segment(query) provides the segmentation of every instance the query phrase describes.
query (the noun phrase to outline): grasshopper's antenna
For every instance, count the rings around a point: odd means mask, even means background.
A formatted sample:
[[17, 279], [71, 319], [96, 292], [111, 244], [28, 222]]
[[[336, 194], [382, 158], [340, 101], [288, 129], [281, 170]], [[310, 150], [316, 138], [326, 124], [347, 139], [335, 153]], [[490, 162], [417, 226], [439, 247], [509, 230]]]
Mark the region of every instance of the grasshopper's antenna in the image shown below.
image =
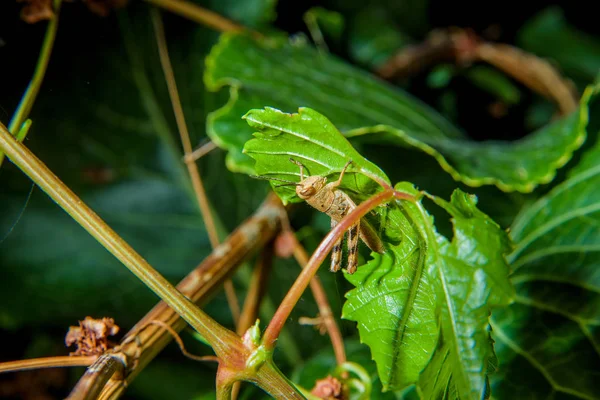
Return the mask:
[[253, 175], [249, 175], [251, 178], [264, 180], [277, 181], [286, 183], [286, 185], [279, 185], [282, 186], [286, 186], [290, 185], [297, 186], [299, 185], [299, 183], [291, 181], [278, 178], [274, 178], [270, 177]]
[[305, 168], [303, 164], [298, 161], [293, 159], [294, 158], [290, 158], [289, 161], [298, 166], [299, 166], [300, 169], [301, 181], [304, 181], [304, 168]]

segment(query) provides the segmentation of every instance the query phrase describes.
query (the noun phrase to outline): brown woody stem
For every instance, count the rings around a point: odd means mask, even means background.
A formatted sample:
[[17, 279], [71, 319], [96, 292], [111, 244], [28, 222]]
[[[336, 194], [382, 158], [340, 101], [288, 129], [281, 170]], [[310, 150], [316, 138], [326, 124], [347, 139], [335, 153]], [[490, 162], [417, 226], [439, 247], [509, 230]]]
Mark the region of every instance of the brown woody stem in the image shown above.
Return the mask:
[[[285, 211], [277, 195], [271, 194], [254, 215], [243, 223], [216, 249], [195, 269], [178, 284], [177, 288], [189, 298], [200, 306], [206, 303], [241, 262], [252, 255], [267, 242], [272, 239], [278, 230], [281, 213]], [[119, 352], [125, 355], [128, 359], [135, 360], [128, 368], [128, 373], [125, 380], [118, 381], [114, 380], [109, 382], [100, 397], [102, 399], [116, 399], [154, 357], [172, 340], [172, 336], [164, 329], [152, 323], [152, 321], [161, 321], [172, 327], [174, 331], [179, 332], [186, 326], [185, 321], [164, 302], [160, 302], [141, 320], [131, 330], [122, 341]]]
[[116, 375], [122, 376], [125, 368], [124, 360], [112, 354], [106, 353], [101, 356], [88, 368], [83, 376], [78, 382], [69, 395], [66, 400], [88, 400], [97, 399], [102, 390], [108, 381]]

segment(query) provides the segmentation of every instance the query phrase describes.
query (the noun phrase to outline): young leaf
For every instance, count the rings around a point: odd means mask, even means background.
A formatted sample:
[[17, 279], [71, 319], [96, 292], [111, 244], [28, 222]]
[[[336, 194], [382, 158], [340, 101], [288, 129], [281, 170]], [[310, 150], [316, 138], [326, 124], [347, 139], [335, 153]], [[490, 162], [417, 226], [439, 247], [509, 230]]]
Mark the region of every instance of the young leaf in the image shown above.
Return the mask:
[[[398, 245], [390, 246], [391, 251], [382, 255], [374, 253], [371, 261], [359, 267], [356, 273], [345, 277], [357, 287], [346, 294], [347, 300], [343, 306], [342, 318], [357, 321], [361, 341], [370, 347], [372, 356], [377, 365], [378, 371], [384, 390], [399, 390], [417, 382], [421, 371], [425, 368], [435, 348], [439, 330], [436, 314], [436, 293], [431, 277], [427, 272], [426, 257], [427, 247], [418, 231], [397, 206], [388, 211], [388, 224], [387, 231], [394, 230], [402, 239]], [[407, 213], [415, 218], [421, 218], [415, 208], [407, 205]]]
[[[514, 296], [514, 290], [508, 278], [508, 269], [505, 256], [511, 249], [510, 241], [504, 231], [492, 220], [476, 208], [476, 197], [456, 190], [449, 203], [435, 197], [434, 202], [443, 208], [453, 217], [454, 237], [451, 243], [438, 234], [430, 249], [431, 270], [436, 279], [438, 299], [441, 304], [441, 332], [436, 354], [421, 376], [420, 385], [424, 398], [442, 398], [445, 394], [450, 398], [481, 399], [486, 391], [489, 365], [495, 357], [488, 327], [491, 308], [509, 305]], [[440, 379], [440, 374], [448, 373], [447, 379]]]
[[[357, 273], [346, 278], [357, 287], [346, 295], [343, 316], [358, 322], [361, 340], [370, 346], [385, 389], [398, 390], [416, 382], [424, 398], [440, 398], [444, 393], [451, 398], [478, 399], [482, 397], [487, 387], [488, 366], [494, 358], [493, 345], [488, 328], [490, 308], [509, 304], [513, 296], [513, 290], [508, 278], [508, 270], [504, 256], [510, 249], [510, 243], [505, 232], [488, 217], [476, 208], [475, 198], [458, 190], [453, 195], [450, 203], [434, 198], [435, 203], [442, 207], [453, 217], [454, 237], [451, 242], [435, 231], [432, 219], [420, 204], [403, 204], [403, 210], [396, 206], [389, 206], [387, 230], [399, 230], [402, 242], [388, 246], [392, 251], [382, 256], [375, 254], [372, 261], [359, 268]], [[408, 190], [404, 184], [401, 190]]]
[[596, 144], [584, 157], [583, 161], [571, 171], [569, 178], [522, 212], [512, 226], [512, 236], [517, 247], [510, 257], [513, 270], [512, 280], [517, 290], [516, 302], [509, 308], [493, 315], [493, 329], [497, 344], [501, 373], [493, 384], [493, 392], [507, 398], [545, 398], [559, 394], [567, 398], [599, 399], [600, 387], [597, 377], [600, 373], [600, 338], [598, 328], [600, 324], [600, 216], [600, 145]]
[[539, 184], [551, 181], [557, 169], [565, 164], [585, 140], [585, 133], [588, 96], [582, 98], [581, 111], [551, 124], [522, 141], [510, 143], [498, 142], [477, 143], [468, 140], [463, 133], [426, 105], [400, 90], [391, 87], [329, 55], [322, 55], [300, 40], [290, 43], [284, 38], [258, 42], [246, 36], [225, 34], [206, 60], [205, 82], [208, 89], [217, 90], [224, 86], [231, 86], [229, 103], [209, 117], [208, 131], [214, 141], [229, 151], [228, 166], [235, 170], [252, 173], [252, 162], [241, 153], [241, 145], [252, 133], [238, 118], [248, 109], [262, 107], [266, 104], [285, 110], [308, 106], [325, 114], [346, 136], [373, 135], [378, 142], [387, 141], [395, 145], [412, 147], [433, 156], [453, 178], [472, 186], [493, 184], [506, 191], [531, 191]]
[[[250, 126], [256, 130], [255, 138], [247, 142], [243, 151], [256, 160], [255, 169], [256, 173], [267, 178], [276, 178], [299, 182], [300, 178], [300, 170], [298, 166], [290, 162], [290, 158], [300, 162], [305, 166], [305, 174], [326, 176], [340, 173], [347, 162], [353, 160], [346, 173], [345, 188], [363, 196], [374, 192], [377, 185], [369, 178], [389, 182], [384, 173], [377, 167], [359, 154], [326, 117], [309, 108], [300, 108], [298, 114], [287, 114], [272, 108], [266, 108], [262, 110], [250, 110], [244, 117]], [[295, 186], [281, 186], [280, 182], [273, 181], [273, 185], [276, 191], [284, 201], [295, 199]]]

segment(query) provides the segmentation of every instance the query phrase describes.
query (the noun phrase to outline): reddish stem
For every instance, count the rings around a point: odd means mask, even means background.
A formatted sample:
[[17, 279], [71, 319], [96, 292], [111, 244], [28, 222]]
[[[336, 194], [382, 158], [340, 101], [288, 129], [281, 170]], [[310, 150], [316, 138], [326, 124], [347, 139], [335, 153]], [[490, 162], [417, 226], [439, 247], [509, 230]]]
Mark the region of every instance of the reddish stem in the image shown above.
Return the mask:
[[[310, 287], [319, 309], [319, 315], [328, 332], [333, 348], [337, 363], [340, 365], [346, 362], [346, 357], [343, 339], [339, 328], [334, 317], [325, 291], [317, 274], [310, 280]], [[301, 267], [305, 268], [309, 260], [308, 256], [304, 248], [298, 241], [293, 233], [294, 249], [294, 255]]]
[[278, 337], [288, 317], [320, 266], [337, 241], [348, 229], [369, 212], [381, 204], [393, 198], [415, 201], [415, 197], [406, 193], [398, 192], [391, 188], [389, 188], [373, 196], [359, 205], [341, 220], [336, 227], [329, 232], [322, 241], [286, 295], [266, 329], [263, 336], [263, 345], [269, 349], [273, 348]]

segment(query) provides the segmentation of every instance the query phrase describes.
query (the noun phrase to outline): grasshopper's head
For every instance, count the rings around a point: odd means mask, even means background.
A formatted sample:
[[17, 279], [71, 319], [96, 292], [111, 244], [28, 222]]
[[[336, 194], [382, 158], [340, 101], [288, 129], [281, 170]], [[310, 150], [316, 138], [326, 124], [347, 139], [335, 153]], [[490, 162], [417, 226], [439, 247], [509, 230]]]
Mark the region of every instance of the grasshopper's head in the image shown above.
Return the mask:
[[327, 178], [322, 176], [314, 175], [316, 176], [311, 176], [298, 183], [296, 187], [296, 193], [301, 199], [305, 200], [310, 198], [313, 196], [326, 186], [327, 182]]

